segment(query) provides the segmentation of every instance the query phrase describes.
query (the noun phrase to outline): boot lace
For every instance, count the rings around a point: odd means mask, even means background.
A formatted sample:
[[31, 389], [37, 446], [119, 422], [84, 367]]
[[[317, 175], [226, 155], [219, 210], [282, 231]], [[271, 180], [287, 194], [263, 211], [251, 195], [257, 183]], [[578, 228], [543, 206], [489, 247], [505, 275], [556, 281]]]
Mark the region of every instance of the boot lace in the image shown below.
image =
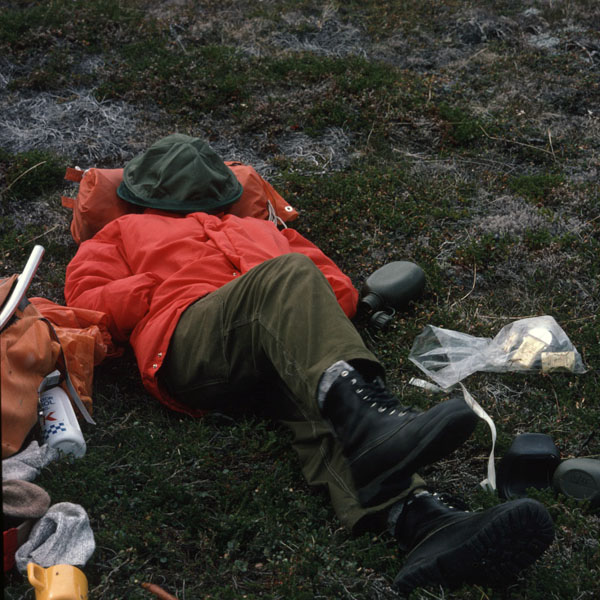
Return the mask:
[[[380, 413], [386, 413], [390, 416], [394, 416], [403, 417], [409, 413], [414, 412], [412, 409], [400, 406], [396, 397], [387, 390], [382, 380], [378, 377], [371, 382], [361, 381], [353, 374], [350, 381], [355, 391], [363, 401], [369, 403], [371, 408], [375, 409]], [[348, 376], [349, 372], [343, 372], [342, 376]]]

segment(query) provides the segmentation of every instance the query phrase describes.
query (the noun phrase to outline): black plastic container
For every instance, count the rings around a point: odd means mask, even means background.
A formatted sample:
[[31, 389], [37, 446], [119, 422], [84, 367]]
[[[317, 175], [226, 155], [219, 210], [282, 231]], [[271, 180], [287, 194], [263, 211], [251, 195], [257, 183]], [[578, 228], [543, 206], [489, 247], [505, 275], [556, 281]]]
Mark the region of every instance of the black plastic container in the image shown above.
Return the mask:
[[552, 481], [553, 475], [560, 462], [560, 454], [558, 449], [551, 438], [547, 435], [539, 433], [524, 433], [517, 436], [509, 449], [498, 465], [497, 474], [497, 487], [500, 497], [508, 499], [526, 496], [527, 488], [543, 489], [552, 487]]

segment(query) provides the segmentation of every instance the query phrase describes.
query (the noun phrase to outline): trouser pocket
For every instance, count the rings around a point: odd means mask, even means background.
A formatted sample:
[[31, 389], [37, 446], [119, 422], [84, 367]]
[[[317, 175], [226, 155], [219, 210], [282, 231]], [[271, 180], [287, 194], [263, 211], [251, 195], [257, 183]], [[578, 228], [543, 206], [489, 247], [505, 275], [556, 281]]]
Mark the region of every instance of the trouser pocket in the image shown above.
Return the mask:
[[182, 316], [173, 335], [162, 371], [163, 380], [169, 391], [176, 399], [195, 408], [211, 409], [220, 406], [220, 398], [229, 393], [230, 369], [224, 347], [224, 314], [223, 299], [216, 294], [209, 294], [188, 307]]

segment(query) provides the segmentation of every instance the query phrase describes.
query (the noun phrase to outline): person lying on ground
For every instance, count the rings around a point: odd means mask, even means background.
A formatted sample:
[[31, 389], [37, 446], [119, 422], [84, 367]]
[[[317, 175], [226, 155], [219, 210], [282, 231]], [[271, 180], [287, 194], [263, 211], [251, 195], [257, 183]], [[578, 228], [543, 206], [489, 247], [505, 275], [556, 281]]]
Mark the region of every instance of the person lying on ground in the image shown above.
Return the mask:
[[553, 523], [543, 504], [528, 498], [509, 501], [475, 514], [445, 504], [416, 473], [421, 468], [449, 455], [469, 438], [479, 420], [462, 399], [455, 396], [425, 411], [403, 406], [386, 388], [384, 367], [365, 344], [350, 319], [356, 311], [358, 293], [347, 276], [313, 244], [292, 229], [279, 230], [272, 221], [221, 214], [232, 197], [239, 197], [238, 182], [220, 158], [201, 140], [174, 133], [128, 163], [118, 195], [146, 210], [118, 218], [81, 245], [66, 271], [65, 296], [68, 304], [106, 312], [114, 340], [132, 345], [144, 385], [150, 393], [171, 408], [197, 417], [211, 410], [238, 412], [242, 410], [276, 419], [291, 429], [304, 476], [310, 485], [326, 487], [339, 520], [354, 533], [388, 530], [408, 556], [393, 585], [401, 592], [433, 584], [453, 587], [466, 583], [502, 587], [539, 558], [553, 540]]

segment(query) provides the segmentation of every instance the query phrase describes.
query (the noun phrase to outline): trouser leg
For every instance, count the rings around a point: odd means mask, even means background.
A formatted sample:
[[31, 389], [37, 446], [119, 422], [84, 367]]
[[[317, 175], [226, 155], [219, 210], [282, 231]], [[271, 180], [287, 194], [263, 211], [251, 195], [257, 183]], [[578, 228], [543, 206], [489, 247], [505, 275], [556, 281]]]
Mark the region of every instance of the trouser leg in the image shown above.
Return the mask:
[[342, 447], [332, 434], [328, 425], [322, 420], [305, 420], [295, 411], [293, 406], [288, 406], [288, 414], [278, 419], [293, 432], [292, 444], [299, 458], [304, 477], [310, 485], [327, 488], [334, 509], [340, 521], [350, 530], [357, 534], [367, 531], [381, 532], [386, 528], [388, 509], [399, 501], [407, 497], [416, 490], [424, 488], [426, 484], [417, 474], [413, 475], [405, 489], [400, 493], [394, 495], [376, 505], [365, 508], [360, 504], [354, 483], [350, 473], [347, 461], [342, 452]]
[[[311, 485], [327, 485], [337, 514], [345, 524], [352, 527], [377, 508], [364, 511], [357, 501], [350, 475], [339, 445], [323, 420], [316, 401], [318, 383], [325, 369], [338, 360], [360, 364], [374, 374], [383, 374], [383, 369], [339, 306], [330, 285], [312, 261], [301, 254], [289, 254], [267, 261], [190, 306], [180, 320], [167, 355], [163, 376], [167, 386], [176, 398], [194, 407], [225, 410], [238, 407], [251, 397], [256, 386], [270, 382], [281, 389], [281, 405], [273, 407], [272, 415], [289, 425], [295, 436], [294, 445], [300, 457], [304, 474]], [[293, 401], [293, 411], [288, 410], [283, 397]]]
[[265, 262], [190, 306], [180, 320], [168, 352], [165, 370], [169, 386], [178, 398], [193, 406], [210, 407], [213, 395], [220, 401], [230, 389], [234, 391], [272, 380], [275, 375], [282, 380], [307, 416], [321, 418], [316, 401], [317, 387], [323, 372], [337, 360], [361, 361], [377, 374], [384, 374], [376, 358], [365, 346], [355, 327], [342, 311], [328, 282], [311, 260], [300, 254], [288, 254]]

